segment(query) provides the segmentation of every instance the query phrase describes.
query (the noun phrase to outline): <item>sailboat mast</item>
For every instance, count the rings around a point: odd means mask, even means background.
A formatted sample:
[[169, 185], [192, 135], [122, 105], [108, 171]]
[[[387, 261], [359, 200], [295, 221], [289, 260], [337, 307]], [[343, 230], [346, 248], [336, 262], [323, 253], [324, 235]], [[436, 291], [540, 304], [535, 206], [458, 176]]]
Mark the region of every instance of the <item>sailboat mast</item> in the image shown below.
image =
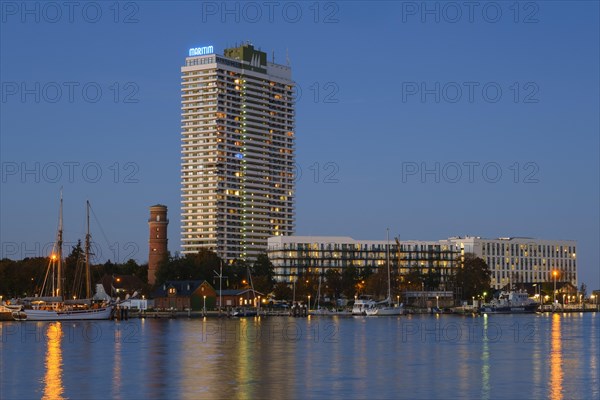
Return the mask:
[[253, 302], [256, 307], [256, 295], [253, 284], [250, 268], [251, 267], [247, 266], [247, 271], [249, 278], [249, 280], [251, 287], [253, 295]]
[[387, 271], [388, 285], [388, 305], [392, 306], [391, 305], [391, 277], [390, 268], [389, 247], [389, 228], [387, 228], [387, 234], [386, 255]]
[[90, 250], [91, 242], [90, 244], [91, 239], [90, 230], [90, 218], [89, 213], [90, 205], [89, 200], [86, 203], [86, 220], [87, 226], [85, 246], [85, 268], [86, 290], [86, 299], [91, 299], [92, 295], [91, 294], [91, 284], [90, 261]]
[[62, 286], [63, 286], [62, 246], [63, 242], [63, 199], [62, 190], [61, 188], [60, 196], [59, 219], [59, 224], [57, 240], [57, 279], [56, 296], [63, 296]]

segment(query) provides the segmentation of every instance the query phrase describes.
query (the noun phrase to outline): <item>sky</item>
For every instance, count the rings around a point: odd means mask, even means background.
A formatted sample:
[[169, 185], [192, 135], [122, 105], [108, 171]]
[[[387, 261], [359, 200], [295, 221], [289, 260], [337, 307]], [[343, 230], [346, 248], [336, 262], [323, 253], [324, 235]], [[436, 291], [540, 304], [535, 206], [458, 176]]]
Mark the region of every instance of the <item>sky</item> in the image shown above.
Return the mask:
[[169, 206], [169, 250], [174, 253], [180, 250], [180, 70], [190, 47], [214, 46], [215, 52], [248, 41], [269, 54], [269, 61], [291, 65], [293, 78], [297, 82], [296, 137], [297, 160], [296, 227], [297, 235], [331, 235], [383, 240], [387, 229], [403, 239], [436, 240], [464, 234], [491, 238], [512, 236], [577, 240], [579, 280], [592, 289], [600, 289], [599, 5], [596, 1], [478, 2], [331, 2], [200, 2], [188, 1], [72, 2], [0, 1], [0, 156], [1, 160], [0, 223], [1, 257], [18, 258], [47, 255], [56, 233], [59, 190], [63, 187], [65, 243], [72, 244], [85, 235], [85, 200], [90, 200], [94, 214], [92, 229], [98, 260], [147, 262], [148, 206], [159, 203]]

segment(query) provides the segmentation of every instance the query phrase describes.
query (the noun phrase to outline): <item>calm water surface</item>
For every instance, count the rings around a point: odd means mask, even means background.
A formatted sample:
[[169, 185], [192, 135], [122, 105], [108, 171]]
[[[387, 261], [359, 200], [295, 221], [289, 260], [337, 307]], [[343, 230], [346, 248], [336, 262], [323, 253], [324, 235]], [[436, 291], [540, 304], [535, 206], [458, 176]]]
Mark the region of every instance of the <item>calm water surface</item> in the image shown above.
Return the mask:
[[595, 399], [600, 398], [600, 317], [597, 313], [569, 314], [468, 316], [407, 316], [388, 318], [322, 318], [299, 319], [281, 317], [220, 320], [216, 319], [134, 320], [118, 323], [108, 321], [54, 323], [0, 322], [0, 398], [112, 398], [134, 399], [151, 398], [418, 398]]

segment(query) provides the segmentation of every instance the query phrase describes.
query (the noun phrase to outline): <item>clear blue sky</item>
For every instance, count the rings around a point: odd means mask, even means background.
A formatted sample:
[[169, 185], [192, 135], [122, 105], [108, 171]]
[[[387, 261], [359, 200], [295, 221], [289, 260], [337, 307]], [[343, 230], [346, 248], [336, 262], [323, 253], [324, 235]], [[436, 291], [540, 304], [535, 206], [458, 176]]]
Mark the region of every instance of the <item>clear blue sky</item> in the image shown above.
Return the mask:
[[[600, 289], [599, 218], [599, 6], [595, 1], [575, 2], [480, 2], [471, 9], [461, 3], [428, 2], [425, 11], [421, 2], [295, 2], [253, 3], [191, 2], [140, 1], [116, 4], [112, 2], [81, 3], [72, 10], [63, 2], [0, 2], [1, 136], [2, 186], [0, 196], [2, 256], [17, 258], [34, 254], [55, 238], [58, 189], [64, 186], [66, 242], [84, 237], [84, 199], [90, 199], [107, 238], [96, 227], [92, 230], [103, 258], [147, 260], [147, 207], [158, 202], [168, 205], [170, 213], [170, 251], [179, 251], [180, 68], [190, 47], [213, 45], [217, 52], [248, 39], [282, 64], [288, 57], [301, 90], [297, 106], [297, 164], [302, 173], [297, 184], [297, 234], [346, 235], [364, 239], [384, 239], [386, 227], [404, 239], [434, 240], [466, 234], [488, 237], [513, 236], [578, 240], [579, 281]], [[423, 168], [440, 171], [421, 175]], [[107, 240], [119, 249], [108, 250]]]

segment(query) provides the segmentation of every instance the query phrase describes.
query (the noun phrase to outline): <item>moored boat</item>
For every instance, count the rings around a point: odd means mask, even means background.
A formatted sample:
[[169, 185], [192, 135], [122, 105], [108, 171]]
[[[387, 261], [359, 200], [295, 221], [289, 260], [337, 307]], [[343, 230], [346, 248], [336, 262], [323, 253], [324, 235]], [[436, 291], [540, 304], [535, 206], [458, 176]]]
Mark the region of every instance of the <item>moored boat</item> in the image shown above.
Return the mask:
[[403, 304], [394, 304], [391, 299], [391, 280], [390, 271], [389, 248], [389, 230], [388, 228], [386, 251], [387, 276], [388, 286], [387, 297], [384, 301], [377, 303], [373, 306], [364, 311], [367, 316], [397, 316], [403, 314]]
[[59, 219], [57, 238], [47, 270], [41, 293], [50, 292], [50, 298], [38, 297], [27, 307], [13, 314], [13, 318], [17, 320], [40, 321], [85, 320], [107, 320], [111, 318], [114, 305], [103, 302], [103, 304], [93, 303], [91, 291], [90, 260], [89, 207], [89, 202], [86, 203], [87, 219], [87, 228], [85, 252], [85, 278], [86, 288], [85, 299], [80, 300], [76, 303], [64, 301], [64, 277], [65, 273], [62, 258], [63, 230], [63, 201], [61, 192], [60, 200]]
[[393, 316], [402, 315], [404, 312], [403, 304], [394, 304], [386, 300], [385, 302], [376, 304], [375, 306], [370, 308], [366, 310], [366, 316]]
[[378, 304], [369, 296], [361, 296], [355, 300], [352, 310], [352, 315], [367, 315], [367, 311], [375, 307]]
[[21, 311], [21, 306], [11, 306], [4, 304], [0, 304], [0, 321], [11, 321], [19, 318]]
[[47, 310], [43, 309], [37, 310], [32, 309], [30, 310], [25, 310], [21, 313], [26, 317], [24, 319], [28, 321], [51, 321], [74, 320], [106, 320], [110, 319], [113, 309], [112, 305], [104, 307], [85, 309], [70, 309], [62, 307], [55, 310]]
[[540, 304], [534, 300], [530, 298], [526, 292], [508, 291], [510, 292], [502, 291], [499, 296], [488, 303], [482, 305], [479, 310], [480, 313], [491, 314], [531, 313], [537, 312]]

